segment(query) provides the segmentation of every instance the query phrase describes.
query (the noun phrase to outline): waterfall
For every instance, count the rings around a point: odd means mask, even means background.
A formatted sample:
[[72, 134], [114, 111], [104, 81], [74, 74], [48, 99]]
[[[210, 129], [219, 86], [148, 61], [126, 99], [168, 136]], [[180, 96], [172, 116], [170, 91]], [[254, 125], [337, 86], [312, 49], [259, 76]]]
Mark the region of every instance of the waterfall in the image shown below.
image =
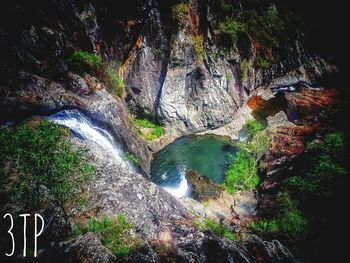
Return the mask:
[[184, 197], [189, 195], [190, 191], [190, 187], [186, 178], [185, 173], [186, 175], [185, 169], [181, 169], [180, 172], [180, 183], [179, 181], [178, 185], [170, 186], [162, 186], [162, 188], [172, 195], [178, 198]]
[[136, 172], [135, 167], [128, 161], [123, 158], [123, 151], [119, 144], [115, 141], [112, 135], [105, 129], [101, 127], [94, 125], [93, 121], [86, 115], [80, 111], [76, 109], [69, 110], [64, 110], [56, 113], [48, 117], [47, 118], [53, 122], [66, 127], [70, 129], [76, 136], [84, 140], [89, 140], [95, 143], [105, 151], [106, 151], [112, 156], [126, 169], [132, 172]]

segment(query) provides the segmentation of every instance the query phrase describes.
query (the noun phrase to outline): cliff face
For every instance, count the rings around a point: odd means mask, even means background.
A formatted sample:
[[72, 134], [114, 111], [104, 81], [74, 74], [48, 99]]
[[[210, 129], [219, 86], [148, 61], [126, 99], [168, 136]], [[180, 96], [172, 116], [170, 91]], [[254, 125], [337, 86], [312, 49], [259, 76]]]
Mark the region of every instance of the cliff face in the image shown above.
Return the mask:
[[[11, 4], [3, 10], [0, 45], [2, 54], [1, 72], [4, 77], [1, 92], [6, 97], [9, 90], [15, 92], [25, 85], [19, 74], [20, 71], [26, 71], [60, 84], [67, 90], [81, 90], [68, 82], [69, 78], [66, 60], [73, 50], [80, 49], [100, 54], [106, 61], [114, 61], [120, 65], [119, 74], [125, 81], [127, 88], [126, 102], [137, 114], [156, 115], [171, 128], [183, 133], [197, 132], [218, 127], [230, 122], [243, 101], [256, 87], [296, 69], [301, 66], [304, 70], [303, 79], [309, 81], [322, 76], [331, 69], [325, 60], [309, 52], [305, 52], [301, 41], [296, 38], [281, 44], [279, 48], [268, 48], [269, 52], [277, 58], [263, 67], [257, 65], [262, 48], [251, 36], [244, 44], [236, 43], [229, 47], [221, 46], [222, 34], [218, 28], [222, 20], [218, 1], [195, 1], [183, 4], [185, 9], [179, 11], [171, 8], [178, 3], [163, 3], [156, 1], [130, 1], [126, 6], [107, 1], [38, 1], [34, 4], [24, 3], [17, 1]], [[231, 12], [238, 17], [248, 8], [238, 1], [232, 8]], [[6, 115], [15, 109], [9, 109], [7, 104]], [[93, 92], [85, 92], [85, 96], [93, 95]], [[76, 85], [85, 87], [84, 81]], [[12, 105], [18, 110], [20, 105]], [[53, 111], [55, 106], [48, 109]]]

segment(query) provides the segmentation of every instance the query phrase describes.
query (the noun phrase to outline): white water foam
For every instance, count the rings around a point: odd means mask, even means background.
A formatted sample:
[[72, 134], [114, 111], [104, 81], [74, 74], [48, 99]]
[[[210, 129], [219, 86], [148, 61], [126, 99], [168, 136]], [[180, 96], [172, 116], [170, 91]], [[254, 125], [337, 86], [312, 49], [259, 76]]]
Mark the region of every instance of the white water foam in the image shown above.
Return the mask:
[[178, 198], [184, 197], [189, 195], [190, 191], [190, 186], [187, 179], [186, 178], [184, 169], [181, 169], [181, 179], [179, 185], [174, 187], [175, 186], [162, 186], [164, 187], [162, 188], [175, 197]]
[[66, 127], [70, 129], [80, 136], [81, 138], [95, 142], [99, 146], [106, 151], [116, 159], [123, 166], [131, 171], [135, 171], [134, 167], [128, 162], [122, 158], [123, 152], [119, 145], [115, 142], [111, 134], [107, 131], [99, 127], [93, 125], [92, 121], [79, 111], [77, 110], [65, 110], [47, 117], [53, 122]]

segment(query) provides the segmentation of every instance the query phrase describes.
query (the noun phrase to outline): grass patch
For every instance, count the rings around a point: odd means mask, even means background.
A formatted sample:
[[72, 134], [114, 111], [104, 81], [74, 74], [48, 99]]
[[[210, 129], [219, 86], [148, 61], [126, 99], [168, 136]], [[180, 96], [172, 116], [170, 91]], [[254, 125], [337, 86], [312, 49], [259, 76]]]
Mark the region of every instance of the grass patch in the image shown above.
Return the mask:
[[138, 166], [140, 166], [142, 162], [133, 154], [131, 153], [124, 153], [122, 156], [122, 157], [124, 160], [128, 160], [130, 161], [134, 164]]
[[100, 56], [87, 52], [78, 50], [73, 53], [72, 56], [67, 59], [68, 67], [75, 73], [80, 75], [89, 74], [93, 75], [106, 85], [107, 89], [114, 95], [118, 97], [123, 97], [125, 93], [125, 85], [122, 80], [119, 76], [117, 72], [118, 66], [113, 63], [103, 63]]
[[131, 119], [132, 123], [134, 124], [138, 131], [138, 134], [142, 137], [147, 140], [154, 140], [164, 135], [164, 131], [165, 132], [163, 127], [159, 125], [154, 123], [147, 119], [138, 119], [134, 117], [132, 118]]
[[125, 93], [125, 86], [124, 82], [120, 78], [117, 72], [117, 68], [110, 65], [108, 65], [102, 76], [102, 80], [107, 86], [112, 93], [114, 95], [118, 97], [123, 97]]
[[243, 128], [247, 133], [249, 138], [247, 142], [240, 144], [241, 150], [236, 154], [236, 158], [230, 165], [226, 173], [224, 183], [223, 181], [222, 185], [229, 193], [233, 194], [240, 190], [250, 190], [256, 188], [260, 181], [259, 174], [258, 176], [259, 169], [262, 170], [264, 169], [263, 161], [259, 159], [268, 151], [270, 144], [268, 137], [264, 131], [263, 132], [264, 127], [262, 123], [258, 121], [253, 119], [247, 121]]
[[237, 240], [237, 236], [228, 228], [212, 219], [208, 218], [201, 222], [197, 221], [194, 223], [202, 230], [207, 229], [214, 233], [215, 235], [226, 238], [233, 241], [233, 240]]
[[76, 73], [80, 75], [87, 74], [85, 73], [91, 74], [98, 75], [101, 70], [103, 66], [102, 60], [101, 57], [95, 54], [91, 53], [85, 51], [77, 50], [67, 59], [67, 62], [71, 70]]
[[[78, 194], [82, 184], [92, 179], [92, 176], [96, 171], [94, 166], [90, 165], [87, 159], [87, 151], [83, 149], [77, 150], [63, 138], [68, 132], [60, 126], [48, 121], [41, 121], [36, 123], [22, 125], [15, 127], [0, 130], [0, 162], [1, 166], [0, 173], [1, 181], [2, 182], [14, 175], [13, 181], [8, 182], [11, 186], [11, 193], [22, 207], [27, 211], [35, 211], [50, 202], [54, 204], [61, 209], [64, 214], [66, 222], [68, 218], [66, 208], [67, 204], [78, 200]], [[5, 172], [6, 165], [8, 168]]]
[[231, 164], [227, 172], [226, 171], [225, 179], [222, 185], [229, 193], [233, 194], [240, 190], [245, 190], [254, 189], [258, 185], [260, 180], [257, 174], [257, 168], [255, 164], [256, 162], [255, 158], [246, 150], [242, 149], [237, 153], [236, 158]]
[[140, 247], [142, 243], [141, 239], [137, 237], [131, 236], [131, 232], [133, 227], [127, 220], [124, 214], [119, 214], [116, 218], [112, 218], [105, 216], [101, 220], [93, 219], [89, 219], [87, 226], [83, 226], [82, 224], [78, 224], [74, 232], [76, 235], [80, 235], [89, 232], [99, 233], [101, 237], [101, 241], [104, 246], [117, 256], [125, 257], [133, 253], [136, 249]]
[[245, 124], [244, 124], [242, 128], [247, 134], [249, 138], [250, 139], [251, 139], [258, 133], [264, 130], [265, 127], [263, 123], [254, 119], [249, 119], [251, 120], [247, 120]]

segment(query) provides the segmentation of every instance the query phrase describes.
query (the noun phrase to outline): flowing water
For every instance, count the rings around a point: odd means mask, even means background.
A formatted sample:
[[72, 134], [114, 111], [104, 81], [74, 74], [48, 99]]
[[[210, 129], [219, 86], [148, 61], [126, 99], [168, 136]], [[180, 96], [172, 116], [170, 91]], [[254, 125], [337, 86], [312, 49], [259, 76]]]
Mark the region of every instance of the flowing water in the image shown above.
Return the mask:
[[239, 149], [230, 144], [229, 140], [223, 137], [210, 135], [203, 136], [190, 136], [182, 137], [166, 147], [156, 155], [151, 165], [151, 174], [152, 180], [176, 197], [181, 197], [189, 195], [191, 191], [189, 183], [186, 178], [186, 171], [190, 169], [197, 171], [200, 175], [205, 176], [218, 183], [222, 182], [225, 174], [229, 165], [235, 158], [235, 154]]
[[135, 172], [135, 169], [131, 163], [123, 158], [123, 153], [122, 149], [118, 143], [114, 140], [113, 136], [109, 133], [107, 129], [100, 126], [102, 125], [97, 126], [87, 115], [78, 110], [74, 109], [72, 110], [64, 110], [56, 113], [48, 117], [48, 119], [60, 125], [64, 126], [68, 128], [78, 137], [84, 140], [89, 140], [95, 143], [105, 151], [107, 151], [111, 156], [115, 158], [117, 162], [125, 168], [132, 172]]

